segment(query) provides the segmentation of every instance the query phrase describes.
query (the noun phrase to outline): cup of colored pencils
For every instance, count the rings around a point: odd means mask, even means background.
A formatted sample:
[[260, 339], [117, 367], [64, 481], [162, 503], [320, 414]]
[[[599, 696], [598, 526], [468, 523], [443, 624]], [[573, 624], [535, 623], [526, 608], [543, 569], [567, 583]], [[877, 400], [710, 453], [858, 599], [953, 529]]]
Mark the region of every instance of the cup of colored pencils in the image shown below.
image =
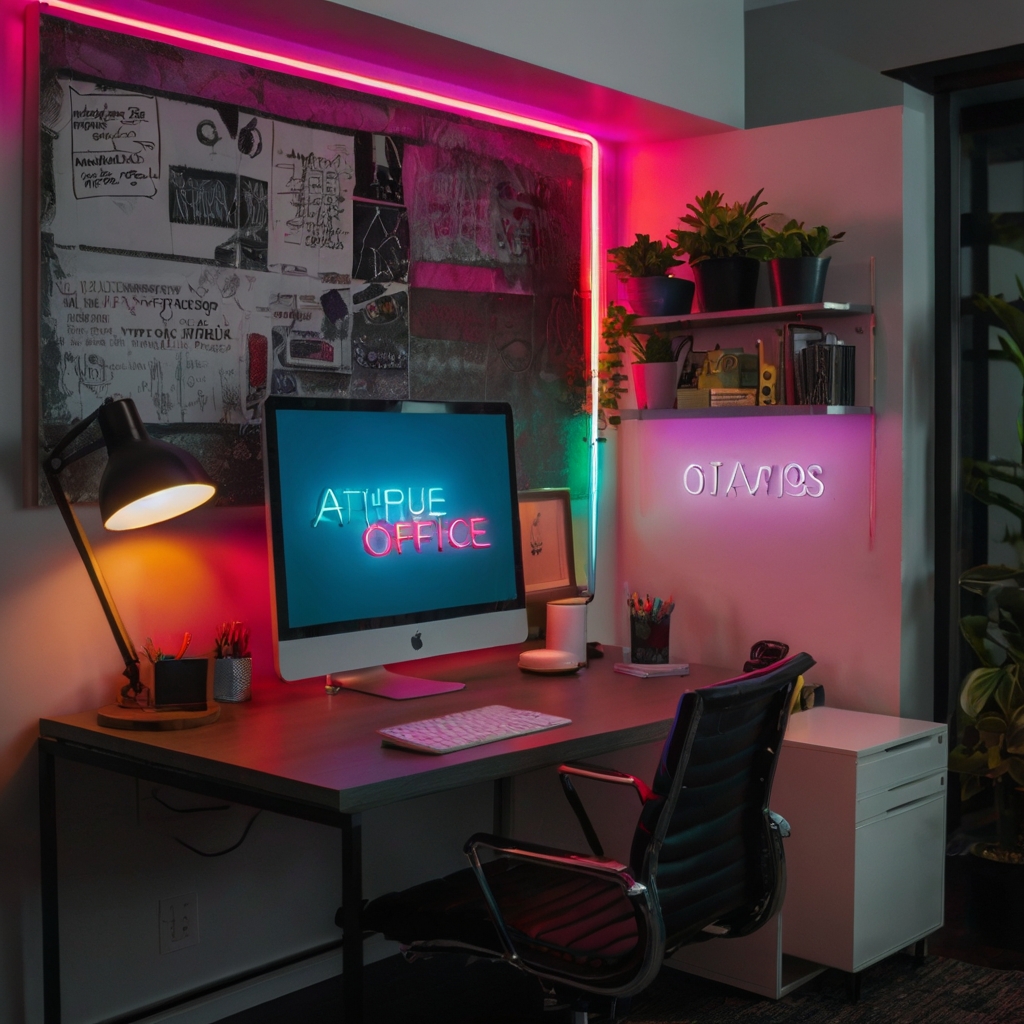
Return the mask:
[[642, 599], [635, 590], [628, 596], [628, 604], [630, 619], [631, 659], [633, 663], [650, 664], [667, 664], [669, 660], [669, 641], [670, 617], [674, 607], [674, 602], [671, 596], [667, 601], [657, 597], [652, 600], [648, 594]]

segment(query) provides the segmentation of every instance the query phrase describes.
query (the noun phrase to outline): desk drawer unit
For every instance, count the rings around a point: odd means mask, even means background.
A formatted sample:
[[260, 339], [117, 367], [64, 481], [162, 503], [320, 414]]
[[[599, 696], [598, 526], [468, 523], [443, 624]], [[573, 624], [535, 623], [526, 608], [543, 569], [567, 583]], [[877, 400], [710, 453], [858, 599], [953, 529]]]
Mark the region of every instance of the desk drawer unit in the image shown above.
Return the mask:
[[757, 933], [744, 939], [723, 939], [681, 949], [668, 962], [670, 966], [777, 998], [829, 966], [853, 973], [927, 936], [943, 923], [947, 737], [945, 725], [820, 707], [791, 717], [773, 785], [771, 806], [790, 822], [793, 834], [784, 841], [789, 886], [781, 915]]
[[943, 922], [944, 846], [947, 742], [945, 726], [825, 708], [794, 716], [780, 760], [773, 791], [772, 807], [791, 821], [793, 832], [785, 847], [789, 882], [785, 910], [784, 953], [855, 973], [936, 930]]

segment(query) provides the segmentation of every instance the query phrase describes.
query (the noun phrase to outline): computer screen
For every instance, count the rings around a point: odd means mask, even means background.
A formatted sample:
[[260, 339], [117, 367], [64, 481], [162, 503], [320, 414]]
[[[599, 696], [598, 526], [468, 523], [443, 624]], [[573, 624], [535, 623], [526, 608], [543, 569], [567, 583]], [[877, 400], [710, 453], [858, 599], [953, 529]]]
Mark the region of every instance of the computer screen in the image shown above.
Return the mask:
[[523, 640], [527, 630], [517, 503], [512, 415], [508, 404], [395, 402], [271, 397], [265, 402], [263, 421], [277, 665], [282, 678], [296, 678]]

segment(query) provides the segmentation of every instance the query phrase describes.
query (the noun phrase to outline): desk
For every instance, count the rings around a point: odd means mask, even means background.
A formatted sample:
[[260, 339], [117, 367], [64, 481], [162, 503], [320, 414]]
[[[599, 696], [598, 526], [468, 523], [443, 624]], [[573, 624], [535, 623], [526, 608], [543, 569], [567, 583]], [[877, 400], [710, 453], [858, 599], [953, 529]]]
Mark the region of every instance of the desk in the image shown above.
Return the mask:
[[[46, 1024], [61, 1021], [55, 758], [60, 757], [146, 780], [339, 828], [342, 834], [343, 952], [343, 1018], [346, 1024], [362, 1021], [361, 811], [486, 780], [495, 783], [495, 830], [501, 832], [507, 817], [511, 776], [567, 760], [584, 759], [666, 738], [682, 690], [713, 684], [732, 675], [727, 670], [694, 665], [689, 676], [642, 680], [614, 673], [612, 666], [621, 653], [614, 647], [575, 677], [526, 676], [515, 665], [521, 647], [515, 646], [409, 663], [401, 668], [409, 674], [467, 682], [466, 689], [410, 702], [395, 702], [351, 691], [326, 696], [322, 683], [257, 682], [251, 704], [221, 705], [221, 718], [211, 726], [175, 732], [125, 732], [97, 726], [95, 711], [40, 720], [40, 801], [43, 928], [44, 1016]], [[435, 757], [380, 746], [379, 727], [491, 704], [503, 704], [571, 718], [572, 725]], [[186, 992], [170, 1006], [195, 996]]]

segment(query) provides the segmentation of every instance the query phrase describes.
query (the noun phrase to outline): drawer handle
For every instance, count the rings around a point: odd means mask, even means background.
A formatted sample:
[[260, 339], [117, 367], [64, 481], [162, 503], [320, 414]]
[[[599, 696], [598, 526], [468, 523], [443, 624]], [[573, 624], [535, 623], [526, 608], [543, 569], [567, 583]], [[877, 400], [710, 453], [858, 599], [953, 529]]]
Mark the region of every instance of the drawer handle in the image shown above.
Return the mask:
[[938, 738], [934, 736], [926, 736], [899, 743], [889, 747], [885, 748], [885, 753], [891, 753], [899, 751], [909, 750], [914, 748], [928, 746]]
[[884, 813], [891, 814], [935, 798], [941, 794], [937, 791], [922, 796], [913, 800], [903, 803], [887, 809]]
[[[891, 794], [894, 794], [905, 788], [913, 786], [917, 786], [926, 781], [930, 778], [935, 777], [930, 775], [923, 778], [916, 778], [898, 785], [890, 788], [887, 792]], [[944, 780], [940, 780], [940, 785], [944, 784]]]

